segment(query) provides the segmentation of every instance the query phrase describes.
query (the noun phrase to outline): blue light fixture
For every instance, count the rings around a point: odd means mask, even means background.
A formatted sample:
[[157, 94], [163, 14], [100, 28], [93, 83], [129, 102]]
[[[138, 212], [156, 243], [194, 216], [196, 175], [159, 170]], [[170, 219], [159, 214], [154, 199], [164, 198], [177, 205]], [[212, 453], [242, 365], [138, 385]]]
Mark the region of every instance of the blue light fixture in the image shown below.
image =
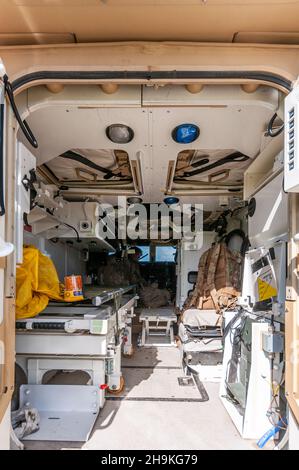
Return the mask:
[[179, 198], [178, 198], [174, 196], [169, 196], [164, 198], [164, 203], [167, 205], [171, 205], [178, 204], [179, 202]]
[[197, 125], [193, 124], [185, 123], [186, 124], [181, 124], [174, 128], [172, 132], [172, 137], [175, 142], [182, 144], [188, 144], [193, 142], [199, 137], [200, 131], [199, 127]]

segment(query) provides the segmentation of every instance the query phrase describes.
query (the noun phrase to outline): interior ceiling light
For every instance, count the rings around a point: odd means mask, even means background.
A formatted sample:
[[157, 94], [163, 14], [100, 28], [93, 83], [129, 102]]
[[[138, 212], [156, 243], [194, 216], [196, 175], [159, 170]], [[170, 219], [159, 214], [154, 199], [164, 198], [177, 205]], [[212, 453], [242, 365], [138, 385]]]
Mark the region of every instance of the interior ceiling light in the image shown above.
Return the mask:
[[164, 203], [167, 205], [171, 205], [178, 204], [179, 202], [179, 198], [173, 196], [169, 196], [169, 197], [164, 198]]
[[142, 203], [142, 198], [141, 198], [137, 196], [131, 196], [133, 197], [128, 197], [127, 200], [128, 204], [136, 204], [140, 203], [138, 204]]
[[128, 126], [121, 124], [112, 124], [106, 128], [106, 134], [109, 139], [113, 142], [119, 144], [124, 144], [128, 143], [133, 139], [134, 135], [134, 131]]
[[193, 142], [199, 137], [200, 131], [199, 127], [197, 125], [193, 124], [185, 123], [186, 124], [181, 124], [174, 128], [172, 132], [172, 137], [175, 142], [183, 144], [188, 144]]

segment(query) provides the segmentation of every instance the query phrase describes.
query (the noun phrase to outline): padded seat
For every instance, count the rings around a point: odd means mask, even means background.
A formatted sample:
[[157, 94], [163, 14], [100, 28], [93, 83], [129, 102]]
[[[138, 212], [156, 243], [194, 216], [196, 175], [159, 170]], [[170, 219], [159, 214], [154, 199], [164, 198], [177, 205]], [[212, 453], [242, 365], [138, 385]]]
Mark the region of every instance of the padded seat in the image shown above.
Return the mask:
[[183, 314], [182, 321], [179, 326], [179, 336], [181, 340], [183, 350], [185, 353], [193, 351], [204, 352], [211, 352], [216, 351], [218, 352], [222, 350], [222, 333], [221, 328], [217, 324], [219, 317], [215, 310], [210, 310], [188, 309]]
[[215, 310], [203, 310], [191, 308], [184, 311], [182, 319], [183, 324], [192, 327], [215, 326], [219, 320], [219, 316]]

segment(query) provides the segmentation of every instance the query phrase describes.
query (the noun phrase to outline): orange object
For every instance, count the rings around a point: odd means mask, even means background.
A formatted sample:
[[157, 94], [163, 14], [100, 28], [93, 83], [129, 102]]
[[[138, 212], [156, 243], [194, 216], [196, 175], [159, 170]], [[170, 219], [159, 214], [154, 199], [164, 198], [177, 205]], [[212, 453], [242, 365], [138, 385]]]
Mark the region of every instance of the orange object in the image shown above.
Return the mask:
[[70, 276], [65, 276], [64, 281], [65, 286], [64, 295], [64, 300], [69, 301], [76, 301], [83, 300], [82, 276], [78, 275], [72, 275]]

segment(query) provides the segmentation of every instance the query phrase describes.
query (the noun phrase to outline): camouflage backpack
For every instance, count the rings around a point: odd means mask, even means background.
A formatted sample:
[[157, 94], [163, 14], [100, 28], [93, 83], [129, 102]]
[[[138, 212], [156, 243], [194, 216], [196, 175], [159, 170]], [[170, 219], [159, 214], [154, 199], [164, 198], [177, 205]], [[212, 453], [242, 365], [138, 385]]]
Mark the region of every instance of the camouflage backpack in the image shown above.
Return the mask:
[[215, 309], [218, 313], [224, 308], [229, 308], [234, 306], [237, 298], [240, 294], [241, 288], [241, 274], [242, 258], [240, 254], [231, 252], [225, 243], [221, 242], [213, 246], [202, 255], [199, 262], [197, 280], [194, 289], [185, 303], [183, 309], [191, 308], [206, 309]]

